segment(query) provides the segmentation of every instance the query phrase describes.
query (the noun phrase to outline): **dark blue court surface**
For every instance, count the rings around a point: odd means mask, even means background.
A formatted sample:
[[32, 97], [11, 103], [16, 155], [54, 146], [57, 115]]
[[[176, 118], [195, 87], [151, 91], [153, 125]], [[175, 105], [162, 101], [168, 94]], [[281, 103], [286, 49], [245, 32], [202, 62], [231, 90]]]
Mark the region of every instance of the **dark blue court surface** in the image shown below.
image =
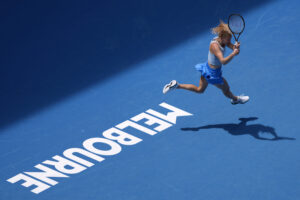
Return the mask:
[[[149, 200], [155, 199], [170, 200], [193, 199], [218, 200], [295, 200], [300, 199], [300, 151], [298, 118], [300, 109], [299, 92], [299, 60], [300, 2], [296, 0], [261, 0], [245, 1], [239, 0], [223, 1], [219, 0], [201, 1], [155, 1], [87, 1], [76, 1], [41, 1], [1, 3], [1, 66], [0, 179], [0, 200], [56, 199], [69, 200], [101, 199], [106, 200]], [[244, 105], [231, 105], [220, 90], [210, 85], [203, 95], [181, 90], [175, 90], [163, 96], [162, 87], [174, 78], [180, 83], [198, 84], [200, 75], [194, 68], [195, 64], [206, 61], [209, 43], [213, 36], [209, 30], [218, 24], [219, 19], [226, 19], [230, 13], [241, 13], [245, 18], [246, 28], [241, 37], [241, 53], [223, 68], [223, 74], [235, 94], [245, 94], [250, 96], [250, 101]], [[121, 135], [126, 136], [128, 140], [121, 140]]]

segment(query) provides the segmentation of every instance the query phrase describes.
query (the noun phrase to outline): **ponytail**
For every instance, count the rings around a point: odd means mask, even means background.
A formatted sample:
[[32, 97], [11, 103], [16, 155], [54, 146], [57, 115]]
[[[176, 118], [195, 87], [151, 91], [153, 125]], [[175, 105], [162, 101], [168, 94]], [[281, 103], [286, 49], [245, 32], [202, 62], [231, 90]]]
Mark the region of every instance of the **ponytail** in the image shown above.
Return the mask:
[[227, 36], [230, 35], [231, 37], [231, 32], [228, 26], [229, 25], [225, 23], [221, 20], [220, 19], [220, 24], [218, 26], [211, 29], [212, 33], [217, 35], [221, 38], [225, 37], [223, 36]]

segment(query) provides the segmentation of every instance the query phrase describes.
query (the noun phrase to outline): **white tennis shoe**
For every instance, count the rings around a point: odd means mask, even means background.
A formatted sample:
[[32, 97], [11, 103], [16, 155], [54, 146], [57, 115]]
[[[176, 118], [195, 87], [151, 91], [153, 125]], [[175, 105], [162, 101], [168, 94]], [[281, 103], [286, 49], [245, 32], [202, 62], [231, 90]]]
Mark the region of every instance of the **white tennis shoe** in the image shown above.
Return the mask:
[[236, 100], [231, 99], [231, 104], [235, 105], [238, 104], [244, 104], [248, 102], [250, 98], [249, 96], [239, 95], [241, 96], [237, 96], [238, 98], [238, 100], [234, 101]]
[[178, 84], [176, 80], [172, 80], [170, 83], [165, 85], [163, 89], [163, 94], [165, 94], [169, 91], [174, 89], [177, 88]]

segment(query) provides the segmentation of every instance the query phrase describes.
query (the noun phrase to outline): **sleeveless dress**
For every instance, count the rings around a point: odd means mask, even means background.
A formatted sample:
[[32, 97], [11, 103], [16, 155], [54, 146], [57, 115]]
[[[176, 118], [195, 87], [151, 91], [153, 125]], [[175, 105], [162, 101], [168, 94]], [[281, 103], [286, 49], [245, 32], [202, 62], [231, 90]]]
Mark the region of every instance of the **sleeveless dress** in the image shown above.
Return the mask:
[[[204, 63], [200, 63], [195, 66], [195, 69], [201, 73], [201, 77], [202, 76], [206, 79], [208, 83], [213, 84], [222, 84], [224, 83], [222, 75], [222, 65], [218, 59], [209, 51], [208, 57], [208, 61]], [[216, 38], [214, 38], [211, 42], [211, 43], [215, 42], [218, 43], [219, 46], [224, 56], [225, 47], [224, 49], [216, 40]], [[208, 64], [208, 62], [213, 64], [216, 65], [216, 64], [221, 66], [220, 68], [216, 69], [211, 68]]]

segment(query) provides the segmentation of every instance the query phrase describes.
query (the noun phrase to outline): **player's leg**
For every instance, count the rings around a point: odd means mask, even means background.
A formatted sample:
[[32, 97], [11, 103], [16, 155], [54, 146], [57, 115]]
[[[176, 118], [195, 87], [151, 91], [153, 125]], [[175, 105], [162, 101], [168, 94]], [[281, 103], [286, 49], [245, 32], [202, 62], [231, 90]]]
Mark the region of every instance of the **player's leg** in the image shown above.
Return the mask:
[[191, 91], [198, 93], [203, 93], [206, 89], [208, 85], [208, 83], [204, 77], [202, 76], [201, 76], [199, 84], [199, 86], [198, 86], [191, 84], [178, 84], [177, 88], [182, 89], [188, 90]]
[[164, 94], [171, 90], [176, 88], [179, 89], [184, 89], [199, 93], [203, 93], [207, 87], [208, 83], [207, 82], [203, 76], [201, 76], [199, 86], [197, 87], [196, 85], [190, 84], [180, 84], [175, 80], [173, 80], [168, 84], [164, 86], [163, 91]]
[[239, 100], [238, 99], [238, 97], [233, 94], [230, 90], [230, 87], [228, 83], [225, 78], [223, 78], [223, 82], [225, 83], [221, 84], [214, 84], [217, 88], [221, 89], [224, 95], [229, 98], [234, 100], [235, 101]]
[[243, 104], [249, 101], [249, 96], [239, 95], [241, 96], [236, 96], [230, 91], [230, 87], [228, 83], [225, 78], [223, 78], [223, 82], [225, 83], [221, 84], [214, 84], [217, 88], [221, 89], [224, 95], [232, 100], [231, 101], [231, 102], [233, 105], [238, 104]]

